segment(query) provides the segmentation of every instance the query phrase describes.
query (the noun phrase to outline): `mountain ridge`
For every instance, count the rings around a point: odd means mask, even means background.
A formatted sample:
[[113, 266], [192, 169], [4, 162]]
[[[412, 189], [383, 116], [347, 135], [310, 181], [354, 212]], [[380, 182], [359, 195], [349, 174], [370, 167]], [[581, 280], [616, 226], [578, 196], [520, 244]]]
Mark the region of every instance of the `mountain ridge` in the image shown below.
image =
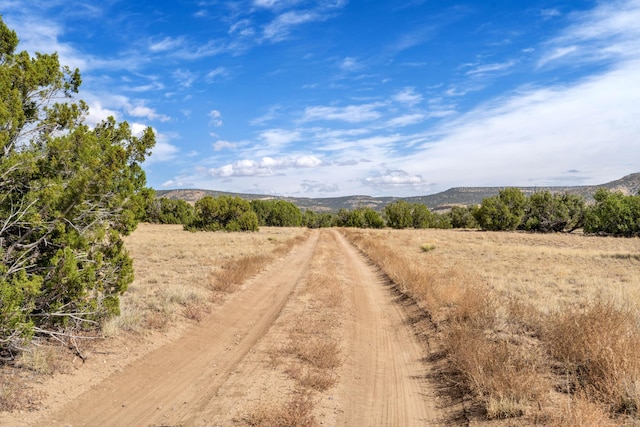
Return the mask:
[[[327, 198], [307, 198], [245, 193], [235, 193], [212, 190], [192, 189], [158, 190], [156, 194], [160, 197], [164, 197], [172, 199], [180, 199], [193, 203], [205, 196], [212, 196], [216, 197], [224, 195], [235, 196], [250, 200], [284, 200], [294, 204], [303, 210], [313, 210], [319, 212], [336, 212], [342, 208], [349, 209], [360, 207], [370, 207], [378, 211], [382, 211], [386, 205], [398, 200], [402, 200], [412, 203], [421, 203], [426, 205], [432, 210], [444, 210], [449, 209], [453, 206], [478, 205], [484, 198], [496, 195], [508, 186], [501, 187], [454, 187], [439, 193], [424, 196], [396, 197], [391, 196], [377, 197], [362, 195], [357, 195]], [[620, 191], [627, 195], [634, 195], [640, 193], [640, 172], [627, 175], [617, 180], [598, 185], [576, 186], [553, 186], [517, 187], [526, 195], [545, 190], [554, 193], [565, 193], [582, 195], [589, 202], [593, 200], [593, 196], [597, 190], [603, 188], [614, 191]]]

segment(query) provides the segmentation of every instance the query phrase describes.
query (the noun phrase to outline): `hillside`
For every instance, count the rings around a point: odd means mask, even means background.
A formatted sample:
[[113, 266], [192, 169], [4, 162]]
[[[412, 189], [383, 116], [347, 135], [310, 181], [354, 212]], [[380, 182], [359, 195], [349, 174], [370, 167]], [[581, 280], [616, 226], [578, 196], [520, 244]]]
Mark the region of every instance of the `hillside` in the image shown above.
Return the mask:
[[[457, 187], [435, 194], [403, 198], [397, 197], [375, 197], [360, 195], [331, 198], [307, 198], [285, 197], [256, 194], [232, 193], [209, 190], [192, 189], [164, 190], [157, 191], [158, 196], [173, 199], [180, 199], [190, 202], [194, 202], [207, 195], [214, 196], [226, 195], [237, 196], [250, 200], [258, 199], [262, 200], [279, 199], [291, 202], [304, 210], [309, 209], [320, 212], [335, 212], [342, 208], [351, 209], [364, 206], [380, 211], [389, 203], [398, 200], [404, 200], [411, 203], [423, 203], [433, 210], [447, 209], [455, 205], [468, 205], [479, 204], [484, 198], [497, 195], [499, 191], [507, 187]], [[601, 188], [617, 191], [621, 191], [625, 194], [637, 194], [640, 190], [640, 173], [634, 173], [612, 182], [590, 186], [519, 187], [527, 196], [538, 191], [547, 190], [554, 193], [566, 193], [582, 195], [587, 201], [591, 201], [596, 191]]]

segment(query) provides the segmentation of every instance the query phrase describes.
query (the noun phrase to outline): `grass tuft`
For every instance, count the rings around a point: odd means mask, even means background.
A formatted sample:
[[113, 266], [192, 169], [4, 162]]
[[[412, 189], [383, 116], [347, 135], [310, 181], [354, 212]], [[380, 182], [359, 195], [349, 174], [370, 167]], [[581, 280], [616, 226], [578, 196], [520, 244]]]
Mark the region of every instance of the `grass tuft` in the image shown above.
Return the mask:
[[313, 415], [313, 410], [315, 403], [311, 393], [306, 391], [299, 390], [294, 392], [289, 401], [285, 403], [271, 403], [263, 404], [250, 411], [248, 415], [244, 419], [248, 425], [256, 427], [313, 427], [317, 425], [316, 421]]
[[436, 245], [434, 244], [428, 243], [424, 243], [420, 245], [420, 248], [422, 252], [430, 252], [436, 249]]

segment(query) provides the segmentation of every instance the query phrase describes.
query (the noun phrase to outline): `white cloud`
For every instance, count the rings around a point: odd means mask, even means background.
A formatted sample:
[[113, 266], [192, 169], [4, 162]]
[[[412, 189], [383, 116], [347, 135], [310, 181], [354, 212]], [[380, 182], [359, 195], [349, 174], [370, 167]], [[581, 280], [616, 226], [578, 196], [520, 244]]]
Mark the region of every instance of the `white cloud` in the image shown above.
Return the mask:
[[90, 113], [86, 123], [92, 126], [112, 115], [117, 121], [126, 119], [126, 115], [137, 119], [144, 118], [148, 120], [156, 120], [162, 122], [169, 122], [171, 118], [163, 114], [157, 112], [156, 110], [145, 105], [144, 101], [136, 99], [131, 99], [125, 96], [106, 93], [100, 93], [84, 92], [82, 96], [88, 104], [90, 109]]
[[181, 188], [192, 187], [195, 185], [189, 179], [189, 177], [182, 176], [178, 176], [168, 180], [162, 183], [161, 186], [164, 188]]
[[208, 117], [210, 118], [209, 124], [215, 126], [215, 127], [219, 127], [223, 126], [223, 122], [221, 119], [221, 113], [217, 110], [212, 110], [208, 113]]
[[575, 52], [578, 50], [578, 46], [573, 45], [572, 46], [558, 47], [547, 53], [538, 61], [538, 67], [544, 66], [544, 65], [557, 59], [562, 58]]
[[538, 65], [544, 65], [560, 58], [571, 59], [572, 64], [597, 61], [636, 58], [640, 55], [640, 24], [640, 0], [615, 0], [599, 3], [597, 7], [585, 12], [573, 14], [572, 24], [557, 37], [550, 41], [547, 45], [547, 51], [543, 53]]
[[33, 56], [36, 52], [47, 53], [57, 52], [61, 64], [66, 65], [73, 69], [78, 68], [84, 71], [90, 69], [90, 65], [94, 65], [97, 61], [91, 55], [80, 52], [73, 48], [70, 44], [64, 43], [59, 40], [64, 33], [64, 27], [60, 24], [44, 18], [40, 17], [36, 19], [32, 17], [25, 17], [24, 20], [20, 19], [14, 19], [10, 17], [4, 21], [11, 29], [15, 30], [19, 37], [20, 41], [17, 51], [26, 50]]
[[541, 9], [540, 14], [543, 18], [547, 19], [560, 16], [563, 14], [556, 8], [552, 8], [550, 9]]
[[516, 63], [513, 61], [507, 61], [509, 62], [486, 64], [478, 66], [473, 69], [466, 72], [466, 75], [479, 75], [506, 70], [512, 67]]
[[374, 104], [354, 105], [342, 107], [315, 106], [306, 108], [304, 114], [304, 121], [325, 120], [323, 121], [334, 120], [338, 120], [352, 123], [356, 123], [380, 119], [381, 113], [376, 110], [381, 104], [376, 103]]
[[184, 46], [185, 42], [184, 37], [173, 38], [171, 37], [166, 37], [161, 40], [156, 42], [152, 42], [149, 46], [149, 50], [155, 53], [169, 51], [174, 51], [180, 49]]
[[356, 58], [350, 57], [346, 57], [339, 63], [339, 67], [342, 71], [349, 72], [356, 71], [362, 68], [363, 68], [363, 66]]
[[178, 69], [173, 72], [173, 76], [177, 81], [179, 85], [185, 88], [190, 88], [197, 79], [197, 74], [194, 73], [188, 70]]
[[261, 132], [260, 135], [264, 142], [271, 147], [277, 147], [287, 145], [293, 142], [299, 141], [301, 137], [300, 131], [291, 131], [283, 129], [272, 129]]
[[223, 140], [217, 140], [213, 145], [215, 151], [220, 151], [226, 149], [232, 149], [237, 148], [238, 144]]
[[423, 121], [426, 117], [424, 114], [417, 113], [415, 114], [408, 114], [397, 117], [387, 121], [385, 126], [394, 127], [402, 127], [411, 125], [419, 123]]
[[137, 137], [141, 137], [148, 126], [140, 123], [132, 123], [130, 126], [132, 134]]
[[213, 149], [217, 151], [221, 151], [227, 149], [232, 149], [237, 147], [239, 145], [237, 143], [221, 140], [219, 140], [213, 143]]
[[94, 101], [89, 104], [89, 114], [85, 120], [86, 124], [93, 128], [99, 123], [111, 116], [118, 120], [119, 115], [117, 111], [104, 107], [100, 101]]
[[265, 26], [263, 30], [263, 37], [268, 40], [276, 42], [283, 40], [288, 36], [292, 28], [298, 25], [310, 22], [321, 20], [322, 16], [310, 11], [290, 11], [282, 14], [277, 17], [270, 23]]
[[466, 177], [473, 177], [475, 185], [543, 185], [549, 183], [549, 179], [562, 171], [577, 169], [583, 171], [599, 183], [637, 170], [637, 161], [640, 157], [640, 144], [636, 136], [640, 134], [640, 122], [637, 117], [640, 95], [640, 60], [622, 64], [616, 69], [566, 87], [530, 89], [507, 99], [497, 99], [491, 104], [481, 106], [469, 113], [449, 122], [427, 137], [430, 142], [423, 144], [424, 154], [405, 158], [401, 162], [409, 170], [426, 171], [440, 180], [459, 182]]
[[127, 108], [127, 112], [130, 116], [137, 117], [142, 117], [146, 118], [150, 120], [158, 120], [162, 122], [167, 122], [171, 120], [168, 116], [162, 114], [158, 114], [154, 109], [147, 107], [143, 105], [138, 105], [136, 106], [130, 106]]
[[156, 137], [156, 145], [153, 147], [151, 156], [147, 159], [145, 163], [154, 163], [167, 162], [172, 160], [176, 157], [180, 150], [175, 146], [167, 142], [164, 137], [159, 133]]
[[228, 76], [229, 75], [229, 71], [224, 67], [218, 67], [213, 70], [207, 73], [205, 77], [205, 79], [209, 82], [216, 80], [219, 78], [223, 78]]
[[283, 106], [280, 105], [273, 105], [269, 107], [267, 112], [261, 116], [251, 120], [249, 123], [253, 126], [257, 126], [273, 120], [278, 117], [279, 113]]
[[393, 100], [406, 105], [413, 106], [421, 102], [423, 98], [420, 94], [416, 93], [414, 87], [406, 87], [397, 93], [393, 96]]
[[292, 156], [276, 158], [270, 157], [264, 157], [259, 161], [246, 159], [240, 160], [232, 164], [228, 164], [218, 168], [209, 169], [207, 173], [209, 176], [222, 178], [256, 176], [272, 176], [278, 174], [287, 169], [314, 168], [321, 166], [324, 162], [315, 156], [308, 155], [306, 156]]
[[280, 1], [278, 0], [254, 0], [253, 3], [256, 6], [266, 8], [272, 8]]
[[377, 189], [382, 188], [388, 189], [389, 188], [403, 187], [424, 188], [429, 184], [419, 175], [412, 175], [405, 171], [399, 169], [397, 170], [388, 170], [382, 174], [365, 178], [364, 183]]

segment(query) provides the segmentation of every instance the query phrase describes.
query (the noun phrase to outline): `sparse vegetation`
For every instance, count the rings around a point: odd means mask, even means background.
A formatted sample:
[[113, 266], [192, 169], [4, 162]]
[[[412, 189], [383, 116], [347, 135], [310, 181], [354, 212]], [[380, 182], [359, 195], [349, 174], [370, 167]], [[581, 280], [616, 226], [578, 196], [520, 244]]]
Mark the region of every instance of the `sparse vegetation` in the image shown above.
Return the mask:
[[244, 420], [248, 425], [256, 427], [312, 427], [317, 425], [315, 418], [313, 415], [314, 400], [310, 392], [302, 390], [296, 390], [292, 394], [289, 400], [283, 403], [275, 402], [264, 403], [250, 410], [249, 413]]

